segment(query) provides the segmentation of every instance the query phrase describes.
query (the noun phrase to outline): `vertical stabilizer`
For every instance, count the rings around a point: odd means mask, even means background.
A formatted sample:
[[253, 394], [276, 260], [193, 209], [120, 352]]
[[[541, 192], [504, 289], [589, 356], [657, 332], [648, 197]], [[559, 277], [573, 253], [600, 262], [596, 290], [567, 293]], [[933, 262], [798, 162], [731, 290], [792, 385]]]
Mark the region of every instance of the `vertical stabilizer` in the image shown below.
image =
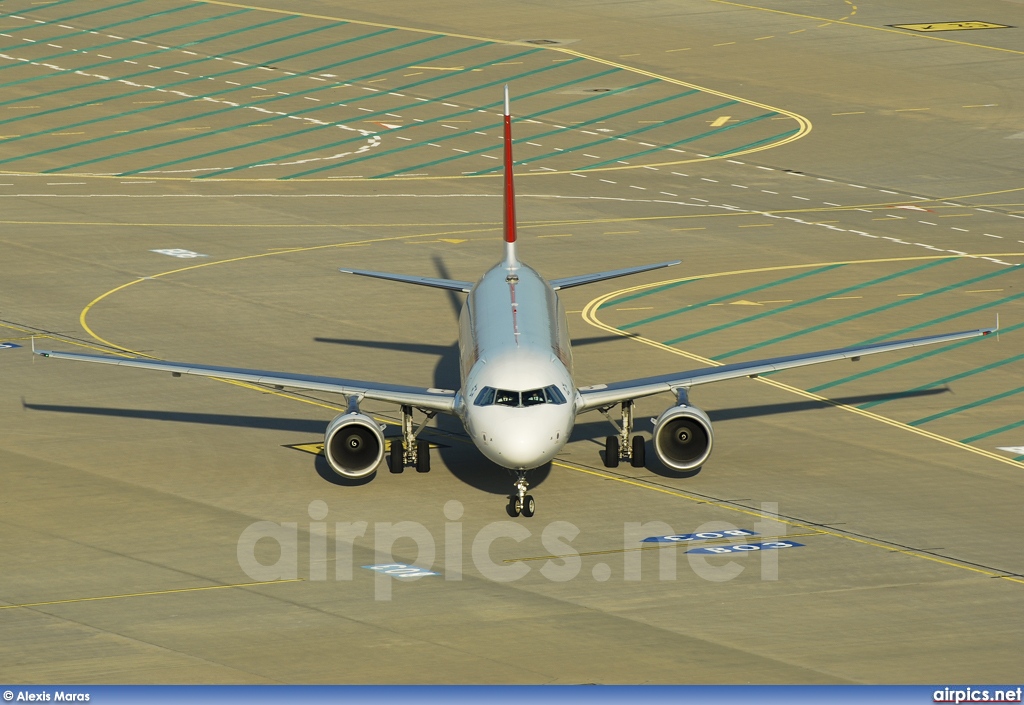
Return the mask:
[[513, 163], [510, 108], [508, 86], [504, 85], [504, 92], [504, 234], [506, 258], [504, 263], [509, 267], [514, 267], [518, 265], [516, 253], [516, 242], [517, 238], [515, 208], [515, 199], [513, 179]]

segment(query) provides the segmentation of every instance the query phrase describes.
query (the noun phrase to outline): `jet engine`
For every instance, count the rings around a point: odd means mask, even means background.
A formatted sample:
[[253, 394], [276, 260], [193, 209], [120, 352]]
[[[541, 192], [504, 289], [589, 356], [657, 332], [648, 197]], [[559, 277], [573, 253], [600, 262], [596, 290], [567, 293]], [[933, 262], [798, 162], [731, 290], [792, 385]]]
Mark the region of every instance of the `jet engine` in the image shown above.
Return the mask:
[[713, 442], [713, 434], [711, 422], [707, 414], [699, 408], [685, 404], [680, 404], [666, 410], [655, 422], [654, 433], [654, 446], [659, 459], [668, 467], [681, 471], [697, 469], [705, 462], [711, 453]]
[[365, 477], [373, 473], [383, 458], [385, 445], [384, 437], [379, 424], [369, 417], [359, 412], [348, 412], [333, 419], [328, 426], [325, 435], [324, 454], [333, 471], [346, 478], [357, 479]]

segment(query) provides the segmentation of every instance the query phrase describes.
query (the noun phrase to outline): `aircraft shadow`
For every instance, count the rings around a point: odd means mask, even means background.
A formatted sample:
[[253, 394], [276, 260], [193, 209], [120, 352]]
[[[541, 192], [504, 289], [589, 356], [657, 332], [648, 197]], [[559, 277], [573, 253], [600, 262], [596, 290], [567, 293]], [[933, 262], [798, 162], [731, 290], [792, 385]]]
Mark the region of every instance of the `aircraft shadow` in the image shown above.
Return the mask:
[[[306, 433], [322, 437], [328, 422], [324, 420], [244, 415], [29, 403], [23, 400], [21, 405], [27, 410], [222, 426]], [[513, 481], [511, 473], [487, 459], [470, 443], [445, 444], [445, 437], [440, 435], [433, 438], [444, 444], [436, 450], [453, 476], [476, 489], [493, 494], [508, 495]], [[814, 400], [720, 409], [707, 412], [713, 423], [828, 408], [829, 404]], [[594, 445], [595, 459], [603, 456], [603, 438], [616, 432], [605, 419], [592, 417], [591, 421], [576, 424], [569, 442], [591, 441]], [[833, 402], [849, 405], [950, 393], [949, 387], [874, 394], [833, 398]], [[374, 475], [354, 481], [340, 476], [331, 470], [324, 457], [315, 455], [315, 470], [320, 477], [331, 484], [342, 486], [358, 486], [371, 481]], [[681, 472], [664, 467], [653, 452], [648, 452], [647, 469], [664, 477], [683, 478], [695, 476], [700, 470]], [[550, 463], [529, 472], [532, 488], [541, 485], [551, 473]], [[465, 435], [457, 418], [438, 417], [439, 427], [459, 436]], [[651, 432], [649, 417], [642, 416], [636, 419], [636, 429]], [[378, 472], [387, 472], [386, 462], [379, 467]], [[423, 437], [428, 438], [432, 435], [428, 427]], [[405, 472], [416, 472], [411, 467]]]

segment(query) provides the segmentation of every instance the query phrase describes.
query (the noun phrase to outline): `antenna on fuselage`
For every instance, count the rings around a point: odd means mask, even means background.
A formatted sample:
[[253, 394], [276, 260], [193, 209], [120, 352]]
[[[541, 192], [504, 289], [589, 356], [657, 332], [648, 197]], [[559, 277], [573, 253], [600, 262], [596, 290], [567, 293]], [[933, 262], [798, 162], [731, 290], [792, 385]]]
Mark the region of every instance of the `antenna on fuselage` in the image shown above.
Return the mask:
[[517, 267], [516, 244], [517, 238], [515, 208], [515, 199], [513, 179], [513, 163], [510, 106], [508, 87], [507, 83], [504, 88], [504, 219], [505, 265], [510, 268]]

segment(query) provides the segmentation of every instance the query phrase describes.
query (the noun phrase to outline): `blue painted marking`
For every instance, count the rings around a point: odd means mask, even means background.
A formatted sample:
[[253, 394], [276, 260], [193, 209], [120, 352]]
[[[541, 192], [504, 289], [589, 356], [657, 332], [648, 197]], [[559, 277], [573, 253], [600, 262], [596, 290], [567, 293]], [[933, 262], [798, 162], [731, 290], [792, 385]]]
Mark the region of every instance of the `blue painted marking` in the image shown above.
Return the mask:
[[726, 546], [709, 546], [690, 549], [685, 553], [708, 554], [730, 554], [761, 551], [762, 550], [774, 550], [786, 548], [803, 546], [803, 544], [791, 541], [768, 541], [745, 544], [738, 544]]
[[6, 342], [8, 343], [0, 343], [0, 349], [10, 349], [18, 348], [23, 347], [17, 344]]
[[376, 571], [397, 578], [406, 579], [441, 575], [438, 573], [429, 571], [420, 567], [397, 563], [372, 565], [362, 566], [365, 569]]
[[706, 540], [748, 536], [758, 536], [757, 532], [744, 529], [733, 529], [727, 530], [673, 535], [649, 537], [642, 540], [642, 542], [664, 542], [668, 543]]

